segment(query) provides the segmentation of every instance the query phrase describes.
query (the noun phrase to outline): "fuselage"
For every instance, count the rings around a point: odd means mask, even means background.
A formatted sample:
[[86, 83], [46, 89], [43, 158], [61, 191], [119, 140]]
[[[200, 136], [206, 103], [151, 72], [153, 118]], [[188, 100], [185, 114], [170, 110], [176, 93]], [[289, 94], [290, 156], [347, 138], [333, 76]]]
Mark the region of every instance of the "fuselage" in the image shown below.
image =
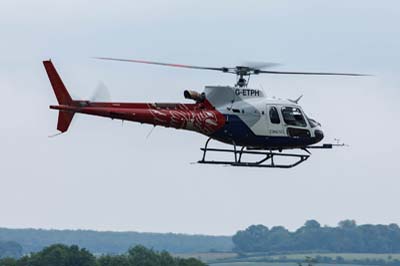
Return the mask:
[[211, 105], [215, 107], [226, 118], [225, 126], [213, 134], [212, 137], [226, 143], [234, 143], [241, 146], [258, 149], [279, 149], [302, 148], [317, 143], [322, 140], [323, 135], [320, 124], [311, 119], [307, 118], [301, 107], [294, 101], [278, 99], [268, 99], [261, 90], [256, 89], [218, 86], [210, 86], [205, 88], [205, 94]]
[[50, 108], [72, 113], [80, 113], [137, 122], [159, 126], [195, 131], [222, 142], [257, 149], [281, 149], [302, 148], [318, 142], [324, 137], [319, 124], [306, 116], [301, 107], [293, 101], [276, 99], [269, 99], [265, 97], [262, 91], [253, 89], [224, 86], [206, 86], [202, 100], [192, 104], [176, 103], [116, 103], [81, 101], [73, 101], [69, 104], [52, 106]]

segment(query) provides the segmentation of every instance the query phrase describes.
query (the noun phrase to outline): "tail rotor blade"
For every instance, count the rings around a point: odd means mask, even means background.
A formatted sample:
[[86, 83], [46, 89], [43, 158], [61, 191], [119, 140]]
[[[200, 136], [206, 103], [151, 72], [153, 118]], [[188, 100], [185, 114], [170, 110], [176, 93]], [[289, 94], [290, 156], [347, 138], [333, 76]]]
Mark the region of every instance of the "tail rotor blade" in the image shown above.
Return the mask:
[[109, 90], [107, 86], [101, 81], [100, 81], [96, 87], [91, 97], [90, 96], [90, 101], [95, 102], [107, 102], [111, 100], [111, 98]]

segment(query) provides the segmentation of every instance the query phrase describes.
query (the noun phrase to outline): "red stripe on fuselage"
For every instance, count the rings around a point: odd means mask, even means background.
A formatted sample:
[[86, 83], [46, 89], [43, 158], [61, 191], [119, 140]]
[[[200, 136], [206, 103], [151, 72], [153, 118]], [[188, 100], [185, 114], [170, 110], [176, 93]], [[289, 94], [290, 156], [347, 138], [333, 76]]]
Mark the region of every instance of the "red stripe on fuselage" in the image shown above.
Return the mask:
[[225, 125], [225, 117], [220, 113], [207, 101], [203, 103], [190, 104], [170, 103], [106, 103], [94, 102], [76, 101], [71, 105], [49, 106], [53, 109], [63, 110], [69, 112], [86, 114], [112, 118], [149, 124], [180, 129], [184, 129], [196, 131], [206, 135], [210, 135]]

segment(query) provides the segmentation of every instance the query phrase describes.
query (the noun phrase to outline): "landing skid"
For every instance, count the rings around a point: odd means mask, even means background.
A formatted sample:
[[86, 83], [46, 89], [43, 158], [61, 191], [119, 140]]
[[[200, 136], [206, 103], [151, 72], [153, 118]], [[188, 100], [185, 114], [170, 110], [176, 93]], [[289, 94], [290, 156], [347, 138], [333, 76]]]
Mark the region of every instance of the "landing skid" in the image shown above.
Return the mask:
[[[291, 168], [296, 166], [302, 163], [307, 160], [310, 156], [310, 154], [281, 153], [269, 151], [264, 151], [244, 150], [246, 146], [242, 146], [239, 151], [237, 149], [237, 145], [233, 142], [234, 149], [225, 149], [207, 148], [211, 138], [209, 138], [206, 143], [204, 148], [201, 148], [203, 155], [202, 160], [198, 161], [198, 163], [205, 164], [212, 164], [225, 165], [247, 167], [275, 168]], [[214, 152], [231, 153], [235, 156], [233, 161], [222, 161], [206, 160], [206, 156], [207, 152]], [[250, 162], [248, 161], [243, 161], [242, 158], [244, 154], [257, 155], [263, 156], [263, 158], [257, 161]], [[292, 163], [282, 164], [276, 163], [274, 160], [275, 157], [280, 157], [291, 158], [298, 159]]]

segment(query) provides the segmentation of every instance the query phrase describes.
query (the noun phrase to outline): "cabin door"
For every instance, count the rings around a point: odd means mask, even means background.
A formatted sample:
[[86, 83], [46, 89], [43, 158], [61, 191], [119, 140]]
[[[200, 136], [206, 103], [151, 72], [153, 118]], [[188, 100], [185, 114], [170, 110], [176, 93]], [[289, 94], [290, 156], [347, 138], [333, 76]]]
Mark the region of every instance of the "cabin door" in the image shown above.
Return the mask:
[[267, 105], [266, 108], [266, 115], [265, 117], [267, 121], [267, 135], [270, 136], [287, 136], [284, 125], [282, 115], [281, 117], [281, 112], [279, 112], [280, 106], [276, 105]]

